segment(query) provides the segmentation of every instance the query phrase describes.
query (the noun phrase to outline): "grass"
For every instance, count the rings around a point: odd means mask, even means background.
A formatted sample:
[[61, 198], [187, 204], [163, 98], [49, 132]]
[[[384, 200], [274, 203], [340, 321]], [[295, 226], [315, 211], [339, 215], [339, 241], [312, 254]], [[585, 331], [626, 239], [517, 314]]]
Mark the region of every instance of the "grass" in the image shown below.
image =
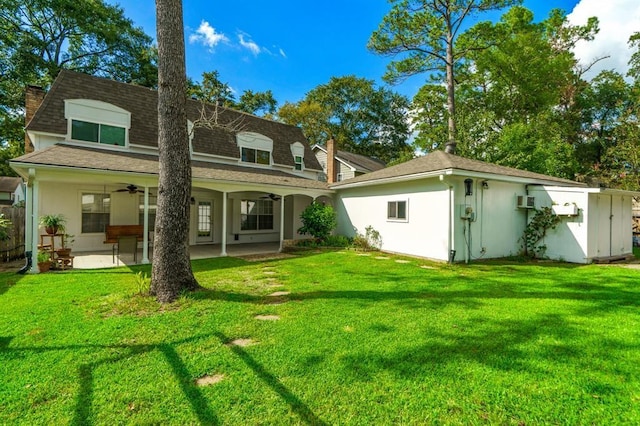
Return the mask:
[[[232, 258], [193, 261], [196, 277], [207, 290], [185, 295], [171, 306], [159, 306], [151, 299], [139, 296], [135, 273], [149, 268], [79, 271], [23, 276], [0, 274], [0, 424], [511, 424], [640, 424], [640, 271], [616, 266], [577, 266], [549, 263], [492, 262], [452, 266], [377, 254], [363, 255], [350, 251], [335, 251], [254, 263]], [[223, 375], [220, 382], [203, 388], [195, 384], [203, 375]], [[256, 344], [244, 347], [229, 344], [237, 338], [252, 339]], [[257, 321], [255, 315], [279, 315], [279, 321]], [[275, 291], [289, 291], [288, 295], [268, 296]]]

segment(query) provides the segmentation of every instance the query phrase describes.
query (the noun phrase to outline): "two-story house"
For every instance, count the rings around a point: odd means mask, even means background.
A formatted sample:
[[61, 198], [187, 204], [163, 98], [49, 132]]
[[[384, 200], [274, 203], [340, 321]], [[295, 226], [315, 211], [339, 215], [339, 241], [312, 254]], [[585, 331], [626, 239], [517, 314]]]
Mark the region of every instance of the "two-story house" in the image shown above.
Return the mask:
[[[27, 182], [28, 236], [31, 248], [38, 246], [41, 232], [36, 219], [45, 214], [63, 214], [67, 220], [67, 233], [75, 235], [75, 250], [80, 251], [105, 250], [104, 233], [107, 225], [144, 224], [143, 261], [148, 261], [148, 247], [153, 231], [158, 170], [157, 91], [146, 88], [63, 70], [46, 94], [40, 88], [30, 87], [27, 92], [26, 154], [12, 161], [11, 165]], [[326, 183], [318, 180], [323, 171], [300, 128], [191, 100], [187, 104], [188, 125], [193, 177], [190, 244], [221, 244], [221, 254], [226, 255], [226, 245], [259, 242], [276, 242], [296, 238], [300, 213], [314, 198], [331, 196], [333, 192]]]

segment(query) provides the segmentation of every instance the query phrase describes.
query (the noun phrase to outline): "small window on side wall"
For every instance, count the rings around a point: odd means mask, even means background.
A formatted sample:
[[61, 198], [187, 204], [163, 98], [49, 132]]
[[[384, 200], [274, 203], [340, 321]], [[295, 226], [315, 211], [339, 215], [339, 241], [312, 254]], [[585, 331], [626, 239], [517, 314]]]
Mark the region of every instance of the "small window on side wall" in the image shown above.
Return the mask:
[[387, 216], [388, 220], [394, 220], [407, 221], [407, 201], [390, 201], [388, 203]]
[[294, 157], [295, 161], [295, 170], [301, 171], [303, 168], [303, 157], [301, 156], [296, 156]]

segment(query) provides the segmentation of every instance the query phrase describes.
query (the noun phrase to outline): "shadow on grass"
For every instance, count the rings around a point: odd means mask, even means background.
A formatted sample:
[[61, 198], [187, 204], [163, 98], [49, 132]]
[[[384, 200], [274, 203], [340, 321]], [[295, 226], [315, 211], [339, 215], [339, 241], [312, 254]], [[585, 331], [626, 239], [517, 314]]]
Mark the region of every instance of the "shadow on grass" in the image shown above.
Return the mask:
[[[76, 351], [90, 349], [100, 350], [111, 349], [125, 349], [122, 354], [93, 362], [80, 364], [77, 370], [79, 385], [72, 424], [77, 425], [92, 424], [94, 383], [94, 370], [102, 365], [112, 364], [129, 359], [134, 356], [157, 350], [162, 353], [197, 419], [199, 424], [213, 425], [221, 423], [211, 408], [207, 399], [195, 382], [182, 358], [176, 349], [178, 345], [209, 337], [209, 335], [198, 335], [190, 338], [168, 343], [141, 345], [128, 345], [124, 344], [104, 345], [91, 344], [39, 347], [9, 347], [13, 336], [0, 336], [0, 353], [18, 356], [25, 352], [42, 353], [52, 351]], [[300, 418], [304, 422], [314, 425], [325, 425], [326, 423], [316, 416], [307, 405], [296, 396], [262, 365], [241, 348], [236, 346], [231, 346], [231, 350], [253, 371], [256, 376], [281, 397]], [[220, 332], [213, 333], [225, 346], [231, 340]]]
[[[306, 404], [297, 397], [272, 374], [266, 370], [263, 366], [250, 356], [245, 350], [238, 346], [233, 345], [229, 347], [254, 373], [286, 402], [290, 406], [292, 411], [296, 413], [305, 423], [313, 425], [326, 425]], [[220, 340], [224, 344], [228, 344], [231, 340], [221, 332], [214, 333]]]

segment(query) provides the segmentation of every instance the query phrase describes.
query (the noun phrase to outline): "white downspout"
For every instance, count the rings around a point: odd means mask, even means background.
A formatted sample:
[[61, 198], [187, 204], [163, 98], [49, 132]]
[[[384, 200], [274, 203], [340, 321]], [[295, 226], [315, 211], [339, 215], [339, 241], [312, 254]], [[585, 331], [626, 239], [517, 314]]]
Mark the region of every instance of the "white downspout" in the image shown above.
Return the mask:
[[286, 197], [282, 196], [280, 202], [280, 239], [279, 252], [282, 252], [284, 248], [284, 231], [285, 209], [285, 198]]
[[221, 244], [221, 248], [220, 257], [226, 257], [227, 255], [226, 247], [227, 243], [227, 192], [225, 191], [222, 198], [222, 229]]
[[451, 262], [452, 258], [452, 254], [455, 250], [455, 235], [453, 226], [455, 218], [455, 208], [454, 201], [455, 203], [454, 195], [453, 186], [449, 183], [444, 175], [440, 175], [439, 178], [442, 183], [446, 186], [448, 193], [449, 203], [448, 210], [448, 230], [449, 230], [448, 234], [447, 251], [448, 261]]
[[142, 263], [146, 264], [150, 263], [149, 256], [149, 188], [145, 185], [144, 196], [144, 203], [143, 226], [143, 256]]
[[33, 273], [40, 273], [37, 265], [37, 259], [39, 240], [39, 223], [38, 219], [39, 207], [39, 182], [34, 178], [32, 185], [32, 199], [31, 232], [31, 237], [32, 259], [33, 259], [31, 271]]

